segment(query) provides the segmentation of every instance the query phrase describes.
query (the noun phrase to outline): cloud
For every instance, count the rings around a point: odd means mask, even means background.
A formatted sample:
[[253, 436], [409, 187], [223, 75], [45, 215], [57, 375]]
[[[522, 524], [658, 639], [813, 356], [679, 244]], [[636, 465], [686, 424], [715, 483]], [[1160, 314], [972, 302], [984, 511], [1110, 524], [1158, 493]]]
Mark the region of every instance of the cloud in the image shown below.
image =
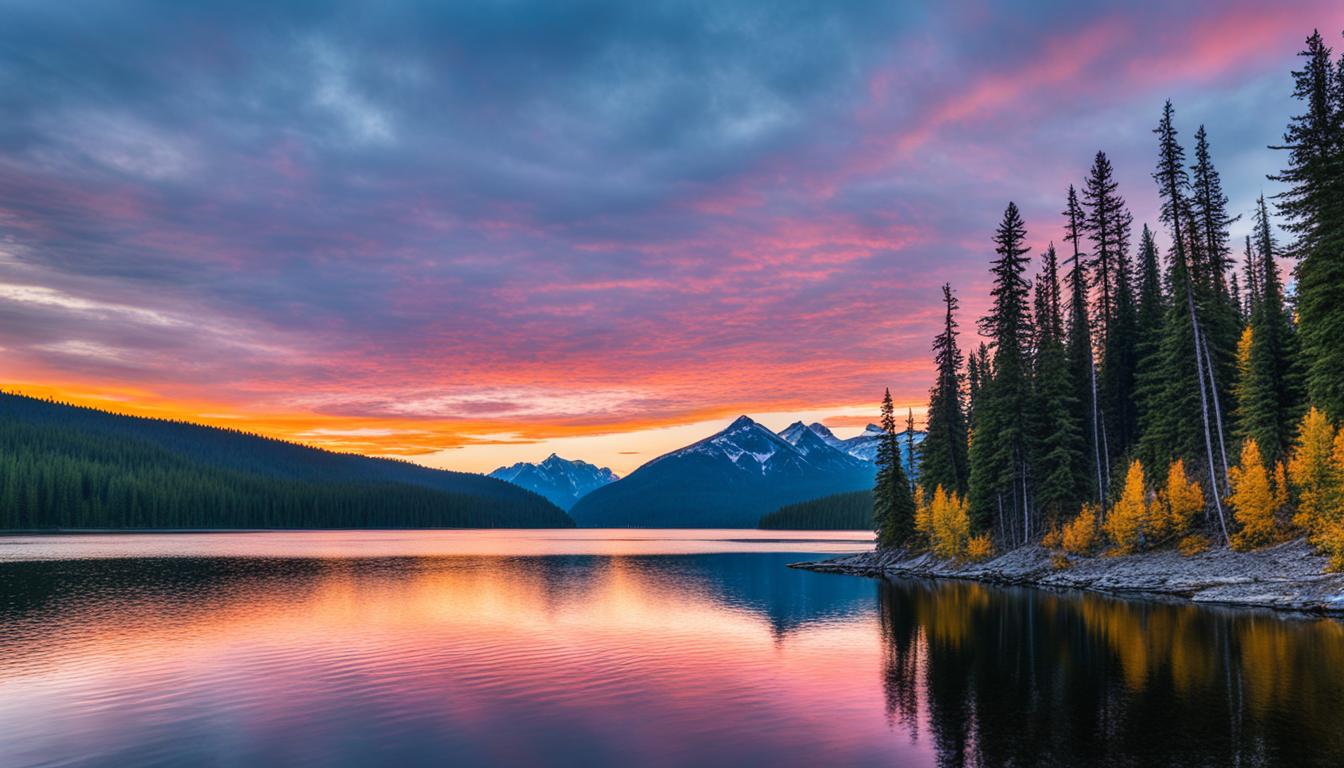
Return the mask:
[[992, 228], [1009, 198], [1022, 207], [1036, 252], [1059, 233], [1063, 189], [1080, 181], [1095, 150], [1107, 150], [1138, 220], [1154, 221], [1151, 130], [1164, 98], [1175, 98], [1183, 135], [1207, 122], [1234, 209], [1248, 206], [1280, 159], [1268, 150], [1293, 107], [1287, 73], [1309, 30], [1344, 28], [1344, 9], [1326, 2], [1114, 5], [1043, 0], [1025, 5], [763, 2], [286, 3], [75, 3], [11, 5], [0, 34], [0, 336], [13, 379], [171, 400], [202, 414], [227, 414], [304, 439], [383, 450], [439, 450], [496, 433], [527, 441], [565, 433], [657, 426], [748, 411], [855, 406], [890, 386], [909, 403], [924, 399], [929, 381], [928, 342], [939, 328], [938, 285], [951, 280], [962, 298], [964, 330], [984, 308]]

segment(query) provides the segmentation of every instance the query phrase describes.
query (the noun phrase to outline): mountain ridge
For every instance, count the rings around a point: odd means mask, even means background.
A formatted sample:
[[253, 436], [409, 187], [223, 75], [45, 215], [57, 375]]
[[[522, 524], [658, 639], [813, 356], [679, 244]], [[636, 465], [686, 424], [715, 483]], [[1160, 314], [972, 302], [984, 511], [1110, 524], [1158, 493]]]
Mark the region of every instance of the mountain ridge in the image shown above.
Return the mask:
[[823, 436], [809, 430], [796, 433], [794, 443], [745, 416], [740, 416], [719, 432], [653, 459], [620, 480], [597, 489], [580, 500], [570, 511], [577, 523], [584, 526], [629, 527], [756, 527], [761, 516], [783, 505], [838, 492], [871, 487], [874, 465], [831, 446]]
[[565, 459], [552, 452], [547, 458], [540, 462], [518, 462], [492, 470], [487, 476], [511, 483], [543, 496], [562, 509], [568, 510], [581, 498], [596, 488], [618, 480], [619, 476], [607, 467], [599, 467], [582, 460]]

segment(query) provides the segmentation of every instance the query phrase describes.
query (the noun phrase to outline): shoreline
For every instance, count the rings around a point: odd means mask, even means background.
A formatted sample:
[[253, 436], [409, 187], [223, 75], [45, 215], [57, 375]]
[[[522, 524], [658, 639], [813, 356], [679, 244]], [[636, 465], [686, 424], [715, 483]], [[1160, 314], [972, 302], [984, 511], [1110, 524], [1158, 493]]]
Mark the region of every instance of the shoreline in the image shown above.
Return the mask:
[[1059, 570], [1052, 565], [1053, 551], [1034, 545], [1019, 548], [979, 563], [960, 563], [904, 550], [873, 551], [816, 561], [793, 563], [788, 567], [819, 572], [879, 578], [923, 577], [980, 581], [993, 584], [1059, 589], [1077, 589], [1120, 596], [1181, 598], [1195, 603], [1275, 610], [1344, 617], [1344, 573], [1324, 573], [1326, 558], [1315, 554], [1305, 540], [1299, 539], [1248, 553], [1222, 548], [1187, 557], [1171, 550], [1122, 556], [1069, 557], [1070, 566]]

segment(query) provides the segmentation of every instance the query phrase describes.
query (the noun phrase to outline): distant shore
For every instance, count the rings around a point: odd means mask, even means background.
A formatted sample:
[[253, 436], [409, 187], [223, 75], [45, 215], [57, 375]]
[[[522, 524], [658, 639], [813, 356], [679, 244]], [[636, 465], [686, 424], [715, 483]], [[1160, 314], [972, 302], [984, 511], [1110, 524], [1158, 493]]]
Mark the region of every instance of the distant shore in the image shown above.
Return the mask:
[[1120, 595], [1180, 597], [1195, 602], [1344, 616], [1344, 573], [1324, 573], [1326, 559], [1315, 554], [1303, 539], [1252, 552], [1217, 549], [1189, 557], [1170, 551], [1113, 557], [1070, 557], [1069, 567], [1055, 568], [1052, 551], [1038, 546], [1022, 547], [981, 563], [958, 563], [904, 550], [879, 550], [812, 562], [793, 563], [790, 567], [820, 572], [872, 577], [932, 577], [982, 581], [988, 583], [1062, 589], [1079, 589]]

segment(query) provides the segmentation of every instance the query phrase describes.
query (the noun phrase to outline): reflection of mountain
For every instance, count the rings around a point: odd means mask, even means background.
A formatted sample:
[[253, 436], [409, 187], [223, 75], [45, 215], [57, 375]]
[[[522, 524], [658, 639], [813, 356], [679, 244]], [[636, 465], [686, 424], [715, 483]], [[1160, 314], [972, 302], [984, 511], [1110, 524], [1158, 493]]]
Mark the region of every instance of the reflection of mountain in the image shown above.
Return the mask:
[[746, 610], [767, 619], [776, 635], [783, 635], [814, 622], [841, 618], [866, 612], [871, 609], [875, 583], [866, 579], [838, 578], [787, 568], [787, 564], [807, 559], [807, 555], [792, 553], [726, 553], [685, 556], [640, 558], [656, 569], [662, 578], [669, 578], [706, 593], [715, 600], [737, 609]]
[[1190, 604], [1116, 599], [1093, 594], [1061, 594], [1029, 589], [999, 589], [975, 583], [907, 580], [881, 583], [879, 605], [886, 658], [883, 680], [889, 718], [914, 732], [926, 717], [940, 765], [1339, 765], [1344, 749], [1338, 737], [1337, 709], [1323, 702], [1344, 700], [1344, 634], [1333, 620], [1291, 621], [1267, 612], [1211, 609]]

